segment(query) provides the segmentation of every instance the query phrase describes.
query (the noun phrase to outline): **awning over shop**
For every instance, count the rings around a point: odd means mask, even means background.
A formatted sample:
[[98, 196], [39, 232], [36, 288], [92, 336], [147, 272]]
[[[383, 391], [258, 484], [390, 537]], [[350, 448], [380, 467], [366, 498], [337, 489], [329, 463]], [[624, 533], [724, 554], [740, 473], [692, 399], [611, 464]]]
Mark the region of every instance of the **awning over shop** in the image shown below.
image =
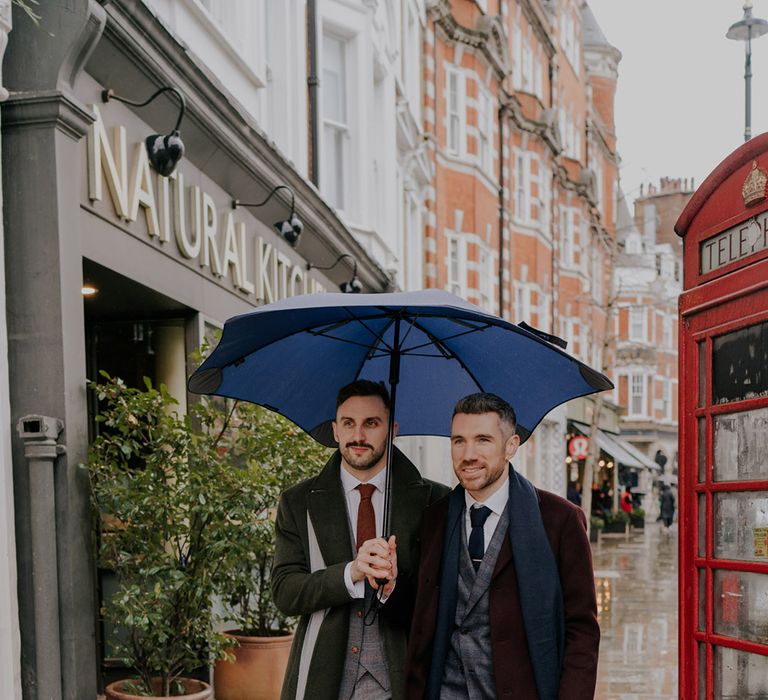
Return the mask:
[[[597, 429], [597, 442], [599, 447], [614, 458], [617, 464], [636, 469], [646, 468], [652, 471], [660, 471], [660, 466], [632, 445], [618, 437]], [[575, 428], [584, 435], [589, 437], [591, 433], [591, 426], [577, 421], [572, 421]]]

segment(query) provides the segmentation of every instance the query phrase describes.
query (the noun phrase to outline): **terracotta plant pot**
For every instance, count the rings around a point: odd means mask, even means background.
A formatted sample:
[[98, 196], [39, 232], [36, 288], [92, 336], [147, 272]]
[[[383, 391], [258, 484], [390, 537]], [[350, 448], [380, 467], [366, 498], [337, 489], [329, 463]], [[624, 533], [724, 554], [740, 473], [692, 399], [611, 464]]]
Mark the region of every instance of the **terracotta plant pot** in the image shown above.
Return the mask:
[[243, 636], [234, 631], [228, 633], [240, 643], [230, 651], [235, 655], [235, 662], [219, 661], [215, 664], [214, 683], [216, 700], [278, 700], [280, 696], [283, 680], [287, 666], [293, 635], [269, 637], [255, 637]]
[[[178, 680], [185, 686], [185, 694], [180, 696], [167, 696], [158, 694], [161, 692], [159, 680], [153, 681], [153, 692], [158, 693], [150, 697], [154, 700], [212, 700], [213, 696], [213, 690], [210, 685], [202, 681], [190, 679], [182, 678]], [[108, 685], [105, 690], [106, 700], [147, 700], [147, 696], [139, 696], [126, 692], [121, 689], [124, 684], [129, 681], [121, 680]]]

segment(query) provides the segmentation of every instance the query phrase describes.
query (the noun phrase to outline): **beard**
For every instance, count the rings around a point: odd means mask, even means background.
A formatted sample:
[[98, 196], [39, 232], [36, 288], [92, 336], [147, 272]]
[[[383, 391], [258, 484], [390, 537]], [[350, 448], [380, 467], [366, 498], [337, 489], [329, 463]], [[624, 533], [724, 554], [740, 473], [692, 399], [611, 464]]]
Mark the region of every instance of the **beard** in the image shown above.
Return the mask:
[[[357, 442], [349, 442], [339, 448], [344, 461], [351, 467], [357, 470], [366, 471], [377, 465], [384, 455], [386, 448], [386, 443], [383, 443], [378, 449], [369, 443]], [[355, 447], [366, 447], [371, 451], [360, 455], [354, 453], [351, 448]]]

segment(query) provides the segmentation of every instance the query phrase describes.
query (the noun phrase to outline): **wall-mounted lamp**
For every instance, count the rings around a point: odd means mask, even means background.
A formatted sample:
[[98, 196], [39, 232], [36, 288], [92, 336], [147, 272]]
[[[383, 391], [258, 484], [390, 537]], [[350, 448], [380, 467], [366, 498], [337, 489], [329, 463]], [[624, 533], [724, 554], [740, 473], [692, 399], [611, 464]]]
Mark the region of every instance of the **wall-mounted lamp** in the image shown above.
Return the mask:
[[286, 189], [290, 193], [291, 199], [291, 206], [288, 220], [277, 221], [274, 225], [278, 231], [292, 247], [296, 247], [303, 229], [303, 224], [295, 213], [295, 198], [293, 190], [288, 185], [277, 185], [267, 196], [262, 202], [256, 203], [247, 203], [237, 200], [233, 200], [232, 206], [234, 210], [239, 207], [248, 207], [257, 208], [265, 205], [279, 189]]
[[96, 295], [99, 291], [97, 287], [91, 282], [87, 280], [83, 280], [81, 291], [83, 297], [90, 297]]
[[362, 284], [357, 276], [357, 261], [351, 254], [345, 253], [339, 256], [330, 266], [322, 267], [307, 263], [307, 270], [316, 269], [326, 271], [332, 269], [344, 258], [350, 258], [353, 263], [353, 272], [352, 277], [348, 282], [344, 282], [339, 286], [341, 293], [360, 293], [362, 290]]
[[136, 107], [146, 106], [162, 93], [171, 92], [177, 97], [180, 103], [180, 111], [175, 125], [172, 131], [167, 135], [153, 134], [144, 139], [150, 163], [153, 169], [161, 175], [167, 177], [171, 175], [184, 154], [184, 145], [179, 133], [179, 128], [185, 112], [185, 100], [182, 94], [175, 88], [171, 86], [164, 86], [158, 90], [144, 102], [137, 102], [115, 95], [111, 89], [103, 90], [102, 99], [105, 103], [112, 99]]

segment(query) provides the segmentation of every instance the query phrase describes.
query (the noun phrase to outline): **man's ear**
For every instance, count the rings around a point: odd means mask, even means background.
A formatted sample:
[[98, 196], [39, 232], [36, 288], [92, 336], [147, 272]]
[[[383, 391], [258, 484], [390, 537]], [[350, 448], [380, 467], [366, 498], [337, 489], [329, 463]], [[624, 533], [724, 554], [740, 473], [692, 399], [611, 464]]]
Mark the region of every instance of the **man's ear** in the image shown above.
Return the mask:
[[520, 445], [520, 437], [516, 434], [512, 434], [507, 440], [505, 444], [505, 457], [507, 461], [511, 461], [511, 460], [517, 451]]
[[332, 421], [332, 427], [334, 439], [337, 443], [339, 442], [338, 438], [336, 421]]
[[398, 424], [396, 421], [393, 426], [393, 439], [397, 436], [398, 430]]

